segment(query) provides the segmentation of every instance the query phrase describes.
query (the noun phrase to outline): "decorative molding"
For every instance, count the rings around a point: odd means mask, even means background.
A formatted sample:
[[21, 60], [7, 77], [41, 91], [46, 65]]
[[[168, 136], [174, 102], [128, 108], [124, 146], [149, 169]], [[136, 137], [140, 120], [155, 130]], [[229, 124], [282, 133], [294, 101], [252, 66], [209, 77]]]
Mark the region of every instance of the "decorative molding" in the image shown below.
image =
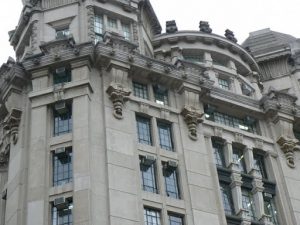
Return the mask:
[[199, 123], [203, 122], [202, 115], [203, 117], [204, 113], [200, 113], [198, 110], [193, 107], [189, 106], [185, 106], [182, 111], [181, 113], [188, 127], [189, 135], [189, 136], [192, 140], [196, 140], [198, 139], [197, 132], [197, 127]]
[[223, 128], [215, 126], [214, 129], [214, 136], [218, 137], [223, 138]]
[[95, 16], [94, 7], [95, 6], [89, 5], [86, 7], [87, 13], [87, 24], [88, 36], [90, 41], [94, 42], [95, 38], [94, 25]]
[[242, 144], [243, 144], [244, 141], [243, 134], [239, 133], [235, 133], [235, 142]]
[[277, 141], [277, 142], [279, 145], [284, 154], [285, 154], [287, 165], [292, 168], [295, 168], [295, 160], [294, 151], [295, 151], [298, 140], [294, 139], [287, 138], [283, 136], [281, 136]]
[[122, 119], [123, 117], [123, 107], [124, 103], [128, 100], [128, 97], [131, 93], [132, 92], [128, 89], [119, 84], [111, 84], [106, 91], [110, 98], [113, 104], [114, 110], [113, 115], [118, 119]]

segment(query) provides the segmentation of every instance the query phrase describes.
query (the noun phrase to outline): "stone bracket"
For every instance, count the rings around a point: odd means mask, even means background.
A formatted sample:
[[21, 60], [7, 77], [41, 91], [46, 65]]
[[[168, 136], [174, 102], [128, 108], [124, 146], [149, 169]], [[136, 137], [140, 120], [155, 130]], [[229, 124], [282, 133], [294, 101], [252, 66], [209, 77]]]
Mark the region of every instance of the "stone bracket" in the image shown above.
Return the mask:
[[128, 100], [128, 96], [131, 94], [131, 90], [122, 86], [121, 84], [111, 84], [106, 91], [110, 98], [113, 104], [114, 110], [113, 115], [118, 119], [122, 119], [123, 117], [123, 107], [124, 103]]
[[197, 110], [193, 107], [185, 106], [182, 111], [181, 113], [188, 127], [189, 135], [189, 136], [192, 140], [196, 140], [198, 139], [197, 134], [197, 127], [199, 123], [203, 122], [202, 115], [203, 117], [204, 113], [202, 113]]
[[292, 139], [281, 136], [277, 141], [277, 142], [279, 145], [284, 154], [285, 154], [287, 165], [292, 168], [295, 168], [295, 162], [294, 151], [296, 150], [296, 146], [298, 142], [298, 140], [294, 139]]

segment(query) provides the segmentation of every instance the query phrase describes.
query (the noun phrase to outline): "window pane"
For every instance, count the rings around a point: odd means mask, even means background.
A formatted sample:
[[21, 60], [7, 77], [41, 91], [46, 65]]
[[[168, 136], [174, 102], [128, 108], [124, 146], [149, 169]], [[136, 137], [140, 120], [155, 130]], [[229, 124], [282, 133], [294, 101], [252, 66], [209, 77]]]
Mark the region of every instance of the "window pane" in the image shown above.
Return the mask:
[[265, 214], [269, 216], [270, 216], [271, 223], [272, 221], [274, 225], [279, 225], [278, 218], [278, 213], [275, 206], [274, 199], [272, 198], [270, 199], [264, 199], [264, 206]]
[[267, 179], [266, 168], [265, 170], [264, 160], [264, 156], [259, 154], [254, 154], [253, 161], [254, 159], [254, 167], [262, 177], [263, 178]]
[[122, 23], [122, 29], [123, 35], [126, 40], [130, 40], [131, 38], [130, 25], [128, 24]]
[[255, 211], [255, 207], [252, 195], [249, 190], [243, 189], [242, 190], [242, 204], [243, 208], [247, 210], [248, 212], [248, 216], [250, 216], [252, 220], [256, 220]]
[[172, 135], [171, 130], [171, 126], [172, 125], [159, 122], [158, 125], [158, 131], [159, 135], [160, 145], [161, 148], [166, 150], [173, 151]]
[[153, 88], [155, 100], [156, 103], [163, 105], [168, 105], [168, 90], [167, 90], [164, 88], [158, 85], [156, 86], [153, 87]]
[[233, 161], [237, 164], [239, 168], [242, 173], [247, 173], [245, 161], [243, 153], [243, 151], [239, 149], [235, 148], [233, 148]]
[[54, 206], [52, 208], [52, 225], [71, 225], [73, 224], [72, 211], [73, 205], [71, 201], [67, 206], [62, 208], [58, 208]]
[[223, 144], [222, 144], [218, 142], [214, 142], [213, 140], [213, 145], [215, 161], [216, 165], [220, 167], [227, 167], [225, 166], [225, 162], [224, 151]]
[[226, 90], [230, 90], [230, 84], [229, 80], [220, 78], [218, 78], [219, 87], [225, 89]]
[[225, 214], [230, 215], [234, 215], [234, 210], [232, 197], [231, 190], [229, 185], [225, 184], [221, 183], [223, 184], [220, 184], [220, 188], [222, 199], [223, 204], [224, 208]]
[[107, 20], [108, 24], [109, 29], [110, 28], [117, 29], [117, 23], [116, 19], [108, 18], [108, 22]]
[[150, 119], [138, 116], [136, 117], [137, 123], [137, 129], [138, 135], [137, 133], [139, 143], [150, 145], [152, 145], [151, 132]]
[[54, 119], [54, 136], [57, 136], [62, 134], [69, 133], [72, 131], [72, 109], [71, 105], [66, 104], [66, 108], [64, 112], [59, 112], [54, 109], [53, 111]]
[[144, 219], [145, 225], [159, 225], [161, 224], [160, 217], [160, 212], [156, 210], [147, 208], [145, 208], [144, 211]]
[[100, 15], [95, 15], [94, 26], [95, 38], [95, 42], [102, 41], [103, 41], [104, 28], [103, 23], [103, 17]]
[[169, 225], [182, 225], [184, 224], [183, 220], [183, 216], [174, 214], [168, 214], [169, 220]]
[[147, 85], [141, 84], [142, 83], [133, 82], [133, 92], [134, 96], [145, 99], [149, 99], [148, 96], [148, 90]]
[[53, 75], [53, 83], [56, 84], [64, 83], [72, 81], [71, 80], [71, 71], [63, 67], [61, 68], [56, 69]]
[[154, 162], [151, 166], [140, 164], [141, 177], [142, 181], [142, 186], [144, 191], [146, 191], [154, 193], [158, 193], [156, 182], [156, 177], [155, 164]]
[[65, 152], [59, 153], [54, 153], [53, 156], [53, 186], [55, 186], [62, 185], [67, 183], [72, 182], [73, 177], [72, 168], [72, 150], [71, 148], [67, 148]]
[[171, 171], [167, 168], [164, 168], [163, 173], [163, 174], [165, 178], [165, 182], [166, 192], [167, 196], [178, 199], [180, 199], [180, 196], [178, 184], [177, 174], [176, 170]]

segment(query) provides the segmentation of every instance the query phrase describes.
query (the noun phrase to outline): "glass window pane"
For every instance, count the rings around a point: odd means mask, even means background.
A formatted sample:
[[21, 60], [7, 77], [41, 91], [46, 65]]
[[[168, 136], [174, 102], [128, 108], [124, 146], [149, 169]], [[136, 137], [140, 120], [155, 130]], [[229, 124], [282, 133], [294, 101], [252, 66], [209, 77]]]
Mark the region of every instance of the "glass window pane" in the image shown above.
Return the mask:
[[224, 152], [224, 148], [223, 144], [215, 141], [213, 141], [214, 156], [216, 165], [220, 167], [226, 167], [225, 162]]
[[278, 214], [274, 201], [274, 199], [272, 198], [268, 199], [264, 199], [264, 210], [266, 215], [270, 216], [271, 223], [272, 221], [274, 225], [279, 225], [278, 218]]
[[130, 25], [128, 24], [122, 23], [122, 29], [123, 35], [126, 40], [131, 40], [131, 36]]
[[175, 199], [180, 199], [180, 195], [179, 191], [178, 182], [177, 174], [176, 170], [172, 171], [173, 172], [168, 171], [168, 168], [164, 168], [163, 174], [164, 174], [165, 179], [165, 183], [166, 193], [168, 197], [177, 198]]
[[242, 204], [243, 208], [247, 210], [248, 211], [248, 215], [252, 220], [256, 220], [255, 209], [255, 207], [253, 197], [250, 191], [245, 189], [242, 189]]
[[148, 208], [144, 208], [144, 224], [147, 225], [159, 225], [161, 224], [160, 213], [158, 210]]
[[245, 161], [244, 154], [243, 156], [243, 151], [240, 149], [236, 149], [238, 148], [233, 147], [233, 161], [237, 164], [239, 168], [242, 173], [247, 173]]
[[231, 191], [229, 184], [220, 183], [220, 188], [222, 199], [223, 204], [224, 208], [225, 214], [230, 215], [234, 215], [234, 211], [233, 202]]
[[69, 148], [67, 148], [65, 152], [59, 153], [54, 153], [53, 156], [53, 186], [55, 186], [62, 185], [67, 183], [72, 182], [73, 173], [72, 172], [72, 150], [69, 146]]
[[219, 87], [225, 89], [226, 90], [230, 90], [230, 83], [228, 79], [220, 78], [218, 78]]
[[138, 135], [137, 133], [139, 143], [150, 145], [152, 145], [151, 130], [150, 119], [143, 117], [138, 116], [136, 117], [137, 125], [137, 129]]
[[72, 131], [72, 108], [70, 104], [66, 104], [65, 109], [65, 111], [61, 112], [56, 111], [55, 109], [53, 110], [54, 122], [54, 136], [57, 136], [62, 134], [69, 133]]
[[172, 135], [171, 130], [171, 125], [169, 124], [158, 122], [158, 131], [160, 143], [160, 147], [163, 149], [170, 151], [173, 151]]
[[183, 216], [174, 214], [170, 214], [170, 213], [168, 214], [169, 220], [169, 225], [183, 225], [184, 223]]
[[163, 105], [168, 105], [168, 90], [165, 89], [165, 88], [158, 85], [154, 86], [153, 88], [155, 100], [156, 103]]
[[148, 94], [148, 90], [147, 85], [136, 82], [133, 82], [133, 92], [134, 96], [145, 99], [149, 100], [147, 99], [149, 99]]
[[142, 181], [142, 187], [144, 191], [155, 193], [158, 193], [156, 181], [156, 173], [155, 168], [155, 164], [154, 162], [151, 166], [147, 165], [140, 164], [141, 177]]
[[72, 213], [72, 202], [69, 202], [67, 206], [62, 208], [58, 208], [54, 206], [52, 206], [52, 225], [71, 225], [73, 224]]

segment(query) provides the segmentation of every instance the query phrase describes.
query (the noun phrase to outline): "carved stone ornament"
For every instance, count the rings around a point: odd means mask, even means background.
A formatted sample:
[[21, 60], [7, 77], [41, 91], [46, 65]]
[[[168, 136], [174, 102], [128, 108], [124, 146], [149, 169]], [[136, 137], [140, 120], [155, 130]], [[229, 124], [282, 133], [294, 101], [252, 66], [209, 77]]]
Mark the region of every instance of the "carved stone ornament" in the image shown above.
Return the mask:
[[204, 114], [205, 113], [201, 113], [193, 107], [189, 107], [185, 106], [182, 111], [181, 113], [188, 127], [189, 135], [189, 136], [192, 140], [196, 140], [198, 139], [197, 134], [197, 125], [203, 121], [202, 117]]
[[176, 26], [176, 21], [174, 20], [170, 21], [167, 21], [166, 24], [166, 33], [174, 33], [178, 31], [177, 24]]
[[200, 21], [199, 27], [201, 32], [207, 33], [211, 34], [209, 33], [212, 33], [212, 29], [210, 27], [208, 22], [206, 21]]
[[128, 97], [131, 93], [132, 92], [128, 89], [119, 84], [112, 84], [108, 87], [107, 92], [113, 104], [114, 110], [113, 115], [118, 119], [122, 119], [123, 117], [123, 107], [124, 103], [128, 100]]
[[18, 109], [12, 109], [11, 113], [4, 119], [3, 125], [3, 129], [7, 131], [6, 134], [9, 135], [14, 145], [15, 144], [16, 144], [18, 140], [18, 136], [19, 126], [21, 118], [22, 111]]
[[235, 43], [237, 43], [237, 39], [236, 39], [234, 34], [233, 31], [232, 31], [228, 29], [226, 29], [225, 32], [225, 37], [229, 40]]
[[277, 142], [279, 145], [281, 149], [285, 155], [288, 167], [295, 168], [295, 164], [294, 151], [296, 150], [295, 148], [297, 144], [298, 141], [294, 139], [291, 139], [284, 137], [281, 136], [278, 140]]

